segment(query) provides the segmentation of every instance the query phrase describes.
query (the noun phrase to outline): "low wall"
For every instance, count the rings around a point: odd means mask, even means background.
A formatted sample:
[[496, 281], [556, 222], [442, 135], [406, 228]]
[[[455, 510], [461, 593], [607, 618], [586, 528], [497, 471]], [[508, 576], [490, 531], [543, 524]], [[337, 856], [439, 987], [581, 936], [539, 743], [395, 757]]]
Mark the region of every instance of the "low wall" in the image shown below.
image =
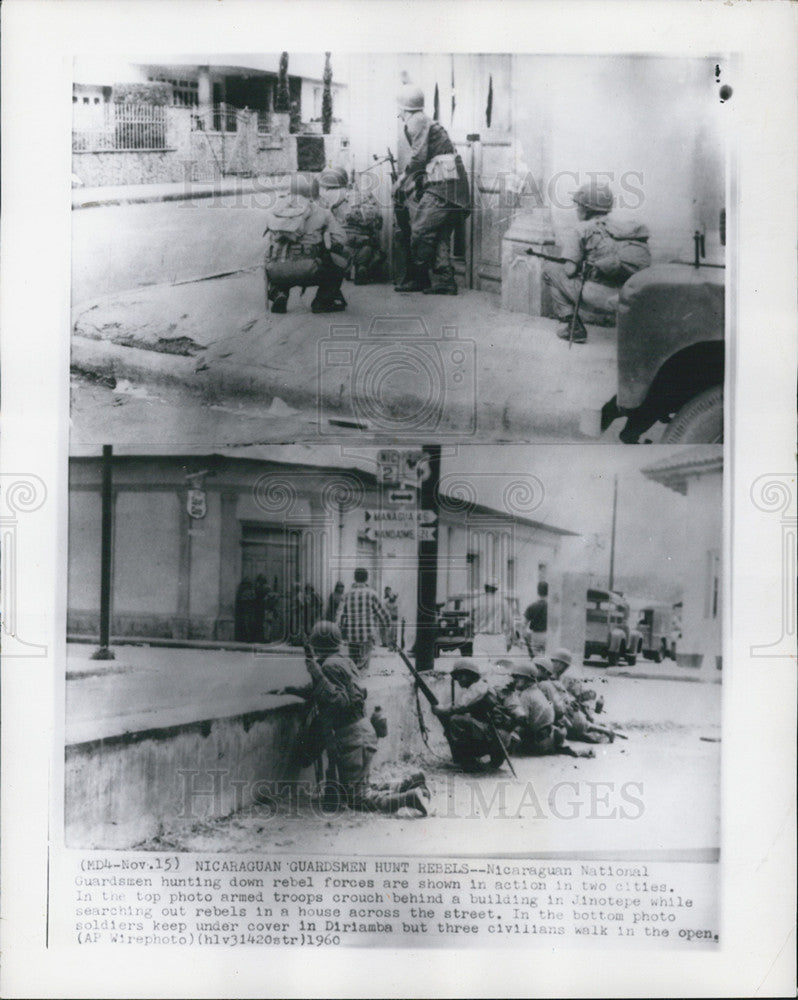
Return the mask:
[[182, 181], [185, 175], [184, 165], [176, 150], [81, 151], [73, 151], [72, 170], [85, 186], [92, 187], [152, 183], [172, 183]]
[[[275, 705], [252, 712], [127, 733], [66, 746], [65, 766], [65, 837], [68, 848], [127, 849], [192, 819], [220, 818], [244, 808], [277, 784], [300, 779], [313, 780], [313, 768], [300, 773], [290, 760], [303, 706], [299, 701], [274, 698]], [[416, 716], [412, 681], [405, 675], [386, 674], [365, 678], [368, 690], [367, 715], [379, 704], [388, 720], [388, 736], [380, 741], [374, 765], [394, 760], [400, 768], [402, 761], [423, 748]], [[430, 683], [443, 689], [444, 679], [431, 676]]]

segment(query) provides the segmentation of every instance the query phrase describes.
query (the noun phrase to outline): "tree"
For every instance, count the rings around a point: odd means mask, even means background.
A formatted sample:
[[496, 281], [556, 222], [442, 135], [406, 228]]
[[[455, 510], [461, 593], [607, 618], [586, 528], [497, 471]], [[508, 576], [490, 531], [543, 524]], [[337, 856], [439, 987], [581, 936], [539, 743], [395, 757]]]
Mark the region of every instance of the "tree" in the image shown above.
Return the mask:
[[288, 83], [288, 52], [283, 51], [280, 56], [277, 89], [274, 105], [275, 112], [282, 113], [287, 113], [290, 109], [290, 103]]
[[329, 134], [331, 130], [333, 111], [333, 106], [331, 85], [332, 81], [332, 70], [330, 60], [330, 52], [325, 52], [325, 63], [323, 75], [323, 88], [321, 114], [323, 134]]

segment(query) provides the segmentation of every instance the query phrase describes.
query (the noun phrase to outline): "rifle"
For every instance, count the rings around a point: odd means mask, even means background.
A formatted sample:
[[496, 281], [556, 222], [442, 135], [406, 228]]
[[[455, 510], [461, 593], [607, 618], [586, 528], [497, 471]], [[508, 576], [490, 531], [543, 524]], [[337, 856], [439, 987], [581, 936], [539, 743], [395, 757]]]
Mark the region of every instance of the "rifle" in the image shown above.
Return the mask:
[[[405, 654], [403, 650], [397, 648], [396, 651], [407, 667], [413, 676], [418, 686], [432, 707], [437, 707], [439, 704], [439, 700], [413, 665]], [[492, 719], [488, 716], [488, 724], [493, 738], [497, 745], [501, 750], [504, 759], [516, 780], [517, 775], [513, 766], [509, 758], [505, 747]], [[445, 723], [441, 722], [445, 727]]]
[[566, 263], [576, 263], [568, 258], [566, 258], [547, 254], [539, 252], [529, 247], [525, 252], [528, 255], [533, 256], [553, 262], [565, 264]]
[[624, 740], [628, 740], [628, 736], [615, 729], [590, 723], [587, 728], [587, 731], [591, 731], [610, 736], [611, 741], [617, 737]]

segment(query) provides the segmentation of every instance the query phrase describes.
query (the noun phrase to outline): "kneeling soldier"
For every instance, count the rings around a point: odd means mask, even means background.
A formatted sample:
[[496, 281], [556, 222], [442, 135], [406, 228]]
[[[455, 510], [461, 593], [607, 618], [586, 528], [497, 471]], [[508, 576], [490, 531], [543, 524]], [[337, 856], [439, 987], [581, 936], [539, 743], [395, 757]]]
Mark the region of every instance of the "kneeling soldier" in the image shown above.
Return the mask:
[[563, 743], [564, 731], [555, 727], [555, 709], [537, 684], [539, 676], [534, 664], [512, 665], [510, 672], [515, 685], [503, 704], [515, 724], [511, 738], [510, 747], [515, 753], [525, 755], [542, 755], [560, 752]]
[[[465, 771], [473, 772], [489, 766], [496, 768], [504, 762], [505, 751], [498, 741], [502, 739], [505, 747], [509, 737], [509, 730], [498, 693], [481, 675], [479, 668], [474, 661], [466, 659], [456, 662], [451, 672], [452, 682], [452, 703], [448, 709], [437, 705], [432, 707], [433, 713], [441, 720], [454, 763], [458, 765]], [[455, 683], [463, 693], [458, 698], [455, 693]], [[490, 758], [486, 766], [485, 757]]]
[[289, 194], [281, 197], [267, 214], [264, 235], [267, 240], [265, 265], [268, 297], [272, 313], [285, 313], [291, 288], [317, 286], [317, 293], [311, 304], [311, 310], [316, 313], [341, 311], [347, 307], [341, 291], [341, 285], [348, 266], [348, 259], [345, 254], [346, 234], [329, 210], [312, 200], [310, 183], [302, 174], [292, 176]]
[[336, 220], [346, 233], [347, 251], [354, 269], [354, 284], [361, 285], [384, 280], [387, 259], [382, 249], [381, 238], [383, 219], [378, 203], [372, 195], [347, 188], [347, 172], [341, 167], [323, 171], [319, 179], [319, 202], [331, 212]]

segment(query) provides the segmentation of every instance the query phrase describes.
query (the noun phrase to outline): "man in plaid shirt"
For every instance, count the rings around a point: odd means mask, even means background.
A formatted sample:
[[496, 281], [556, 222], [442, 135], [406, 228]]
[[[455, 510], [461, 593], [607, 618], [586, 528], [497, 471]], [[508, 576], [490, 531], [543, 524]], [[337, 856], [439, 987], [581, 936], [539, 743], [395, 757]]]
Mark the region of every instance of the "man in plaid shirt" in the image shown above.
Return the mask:
[[374, 590], [367, 585], [368, 573], [364, 567], [355, 568], [353, 585], [339, 605], [336, 621], [348, 646], [349, 656], [360, 672], [366, 672], [380, 625], [389, 634], [391, 622], [390, 615]]

